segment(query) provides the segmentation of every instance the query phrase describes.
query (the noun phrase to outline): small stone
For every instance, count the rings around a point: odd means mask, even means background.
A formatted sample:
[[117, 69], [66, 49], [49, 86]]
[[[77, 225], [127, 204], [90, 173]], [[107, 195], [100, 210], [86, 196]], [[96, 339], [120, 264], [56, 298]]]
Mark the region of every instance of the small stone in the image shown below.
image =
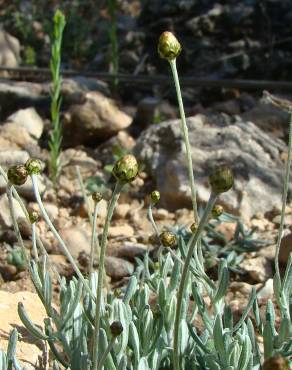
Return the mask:
[[160, 208], [156, 210], [153, 213], [156, 220], [165, 220], [169, 218], [169, 213], [166, 209]]
[[[1, 224], [6, 227], [12, 227], [13, 224], [11, 219], [9, 207], [8, 199], [6, 194], [3, 194], [0, 198], [0, 224]], [[16, 220], [19, 218], [24, 218], [25, 216], [17, 200], [13, 199], [13, 204]]]
[[279, 260], [281, 264], [286, 265], [288, 261], [289, 256], [292, 251], [292, 233], [289, 233], [289, 234], [283, 237], [281, 241], [279, 255]]
[[64, 276], [67, 278], [69, 278], [73, 276], [74, 275], [74, 271], [72, 266], [67, 260], [65, 256], [58, 254], [50, 254], [50, 260], [54, 266], [57, 270], [60, 275], [60, 276]]
[[42, 119], [33, 107], [29, 107], [31, 108], [21, 109], [19, 110], [10, 116], [8, 117], [7, 121], [15, 123], [21, 127], [24, 127], [27, 131], [33, 138], [38, 139], [40, 138], [43, 132], [44, 126], [44, 122]]
[[117, 280], [121, 279], [127, 276], [130, 276], [134, 271], [134, 265], [128, 261], [125, 260], [121, 258], [111, 256], [107, 256], [105, 259], [105, 267], [107, 275], [111, 277], [112, 279]]
[[118, 204], [115, 209], [114, 214], [115, 215], [113, 215], [115, 219], [125, 219], [127, 215], [131, 208], [129, 204], [127, 203], [123, 203], [125, 204]]
[[273, 289], [273, 279], [271, 278], [269, 279], [268, 279], [262, 289], [260, 289], [257, 293], [257, 298], [260, 299], [266, 300], [274, 298], [273, 297], [274, 292]]
[[70, 252], [74, 258], [78, 257], [80, 252], [84, 251], [88, 253], [90, 253], [91, 246], [90, 242], [91, 238], [90, 233], [85, 229], [80, 227], [73, 226], [66, 228], [62, 229], [59, 231], [60, 235], [64, 241]]
[[272, 269], [271, 262], [263, 256], [259, 256], [254, 258], [246, 259], [240, 264], [240, 267], [244, 269], [251, 277], [255, 282], [264, 282], [269, 278], [272, 276]]
[[130, 225], [124, 224], [126, 225], [115, 226], [111, 226], [109, 229], [109, 237], [113, 237], [112, 238], [120, 236], [127, 237], [132, 237], [134, 234], [134, 230]]
[[43, 202], [43, 204], [51, 220], [51, 221], [55, 221], [58, 217], [59, 213], [59, 209], [58, 208], [55, 204], [47, 202]]
[[20, 60], [20, 50], [21, 46], [20, 45], [19, 40], [10, 34], [3, 30], [1, 30], [0, 33], [0, 65], [12, 68], [18, 67]]
[[[23, 366], [28, 370], [34, 370], [40, 366], [39, 359], [44, 356], [42, 343], [30, 334], [24, 326], [19, 317], [18, 312], [18, 302], [22, 302], [28, 315], [35, 325], [39, 327], [43, 327], [43, 321], [47, 316], [44, 307], [37, 294], [26, 291], [16, 293], [12, 293], [4, 291], [0, 291], [0, 323], [1, 331], [8, 334], [13, 328], [17, 328], [21, 334], [17, 342], [16, 351], [16, 357], [22, 366]], [[0, 339], [0, 348], [6, 351], [8, 343], [8, 335], [2, 335]]]
[[149, 249], [146, 245], [139, 243], [126, 242], [117, 248], [117, 256], [122, 258], [126, 258], [135, 261], [133, 260], [137, 257], [143, 257], [143, 256], [146, 252], [151, 250], [153, 248]]

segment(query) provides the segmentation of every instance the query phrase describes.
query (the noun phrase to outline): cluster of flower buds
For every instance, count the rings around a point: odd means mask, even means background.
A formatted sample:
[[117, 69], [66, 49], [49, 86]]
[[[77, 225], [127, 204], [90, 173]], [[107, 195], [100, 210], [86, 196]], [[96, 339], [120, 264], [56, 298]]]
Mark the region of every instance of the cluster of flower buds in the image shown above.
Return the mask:
[[177, 239], [175, 234], [169, 231], [163, 231], [160, 235], [159, 237], [162, 245], [165, 247], [169, 247], [171, 248], [175, 247], [177, 243]]
[[10, 184], [19, 186], [24, 184], [29, 176], [33, 174], [38, 174], [42, 171], [42, 166], [41, 162], [37, 159], [36, 159], [30, 158], [32, 159], [28, 159], [24, 165], [15, 165], [10, 167], [7, 172], [7, 176]]

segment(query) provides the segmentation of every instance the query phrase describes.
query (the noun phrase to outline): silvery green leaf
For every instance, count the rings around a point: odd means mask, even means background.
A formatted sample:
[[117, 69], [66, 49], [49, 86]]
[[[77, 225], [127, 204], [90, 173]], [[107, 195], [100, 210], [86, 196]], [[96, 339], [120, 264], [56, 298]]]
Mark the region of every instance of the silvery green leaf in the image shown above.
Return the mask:
[[160, 307], [164, 307], [166, 303], [167, 298], [166, 287], [164, 282], [165, 281], [161, 279], [159, 283], [158, 290], [158, 302], [160, 306]]
[[117, 370], [126, 370], [127, 368], [127, 358], [125, 354], [120, 360], [120, 362], [119, 362]]
[[18, 334], [17, 329], [13, 329], [10, 334], [8, 343], [7, 354], [7, 360], [12, 362], [15, 355], [16, 351], [16, 347], [18, 338]]
[[228, 288], [229, 280], [229, 272], [228, 268], [224, 266], [222, 269], [221, 274], [220, 274], [218, 283], [217, 288], [215, 295], [213, 299], [214, 303], [218, 302], [222, 297], [224, 297]]
[[0, 351], [0, 369], [3, 370], [7, 370], [7, 357], [5, 353], [1, 350]]
[[222, 370], [222, 368], [216, 360], [214, 356], [215, 355], [206, 355], [205, 358], [206, 363], [210, 369], [211, 370]]
[[136, 370], [151, 370], [148, 365], [148, 362], [146, 357], [142, 357], [139, 362], [138, 367], [138, 369]]
[[173, 319], [175, 316], [176, 307], [177, 301], [176, 295], [172, 295], [171, 299], [170, 300], [168, 305], [167, 303], [166, 311], [165, 324], [169, 331], [173, 326]]
[[270, 299], [267, 301], [266, 310], [266, 321], [269, 321], [271, 323], [271, 327], [273, 332], [273, 336], [276, 336], [277, 334], [275, 327], [275, 313], [273, 304], [271, 300]]
[[[63, 355], [63, 354], [60, 353], [56, 347], [53, 340], [49, 338], [53, 338], [53, 334], [49, 319], [43, 321], [45, 321], [45, 332], [48, 337], [49, 337], [48, 342], [50, 349], [54, 358], [67, 369], [70, 365], [67, 363]], [[70, 354], [70, 349], [68, 345], [66, 345], [64, 349], [67, 354]], [[63, 345], [64, 347], [64, 343], [62, 343]]]
[[142, 316], [142, 317], [140, 333], [141, 333], [140, 337], [143, 350], [144, 354], [148, 352], [151, 346], [151, 340], [153, 333], [153, 324], [154, 324], [152, 311], [151, 311], [150, 307], [145, 309]]
[[218, 352], [219, 357], [221, 362], [225, 364], [223, 365], [226, 366], [227, 364], [227, 360], [226, 362], [227, 356], [224, 344], [223, 331], [222, 320], [220, 315], [217, 315], [215, 321], [213, 332], [214, 342], [215, 347]]
[[169, 285], [168, 287], [170, 291], [176, 290], [178, 286], [180, 277], [181, 264], [180, 263], [178, 260], [175, 260], [170, 279]]
[[125, 351], [128, 343], [129, 330], [128, 311], [126, 306], [122, 300], [120, 299], [115, 299], [113, 305], [113, 320], [116, 321], [120, 321], [123, 327], [123, 331], [121, 335], [117, 339], [114, 345], [115, 352], [118, 356], [119, 355]]
[[187, 347], [189, 336], [188, 326], [186, 320], [182, 319], [180, 323], [179, 330], [179, 339], [178, 344], [180, 351], [181, 354], [185, 354], [184, 353]]
[[281, 305], [281, 294], [282, 288], [281, 279], [280, 277], [276, 272], [273, 279], [273, 282], [274, 294], [279, 305]]
[[259, 331], [262, 336], [263, 330], [263, 323], [261, 318], [258, 303], [256, 298], [253, 304], [253, 312], [255, 319], [256, 325], [259, 330]]
[[134, 353], [135, 362], [134, 360], [135, 369], [137, 367], [140, 359], [140, 343], [139, 336], [135, 325], [132, 321], [129, 326], [129, 341]]
[[247, 328], [249, 337], [251, 342], [254, 360], [254, 364], [260, 365], [261, 361], [261, 356], [259, 347], [257, 341], [255, 337], [254, 327], [252, 322], [250, 318], [248, 318], [247, 323]]
[[[101, 328], [100, 331], [99, 343], [100, 345], [99, 353], [99, 357], [100, 359], [102, 355], [106, 350], [108, 346], [108, 342], [107, 337], [105, 330]], [[105, 363], [104, 370], [117, 370], [114, 364], [113, 359], [111, 353], [109, 353], [105, 360], [104, 365]]]
[[41, 280], [39, 276], [38, 268], [36, 263], [33, 259], [32, 261], [31, 259], [29, 267], [30, 271], [30, 275], [33, 283], [40, 298], [43, 302], [43, 285]]
[[231, 308], [229, 305], [225, 305], [224, 307], [224, 311], [223, 320], [224, 328], [227, 328], [232, 331], [233, 327], [233, 316]]
[[266, 321], [263, 332], [264, 348], [264, 355], [265, 359], [271, 357], [273, 354], [274, 342], [273, 344], [274, 339], [273, 334], [273, 329], [270, 321]]
[[161, 274], [161, 278], [164, 279], [166, 278], [173, 266], [173, 263], [172, 258], [170, 253], [168, 253], [166, 258], [162, 266]]
[[124, 297], [123, 300], [125, 304], [129, 304], [129, 303], [136, 291], [138, 282], [137, 283], [137, 278], [134, 276], [132, 276], [129, 281], [128, 284], [126, 292]]
[[189, 332], [191, 336], [194, 340], [198, 347], [205, 353], [210, 353], [210, 352], [207, 347], [203, 342], [199, 336], [198, 336], [194, 327], [189, 323], [188, 322], [188, 326]]
[[286, 342], [291, 336], [291, 329], [292, 329], [290, 320], [288, 318], [284, 317], [281, 321], [279, 330], [279, 334], [275, 341], [276, 343], [277, 348], [280, 348], [284, 342]]
[[47, 340], [50, 338], [44, 334], [43, 333], [30, 319], [27, 314], [24, 308], [24, 306], [22, 302], [19, 302], [18, 305], [18, 314], [22, 322], [28, 331], [34, 336], [42, 340]]
[[61, 370], [61, 369], [57, 361], [55, 360], [54, 359], [53, 366], [53, 370]]
[[[69, 303], [67, 313], [63, 316], [60, 329], [61, 331], [66, 325], [68, 321], [72, 316], [77, 306], [81, 299], [83, 288], [83, 284], [81, 280], [79, 279], [77, 283], [77, 286], [75, 291], [73, 291], [73, 296]], [[72, 280], [70, 283], [72, 282], [73, 284]]]
[[52, 284], [50, 275], [47, 272], [44, 277], [43, 291], [44, 299], [46, 307], [51, 307], [52, 295]]
[[[241, 344], [241, 351], [239, 360], [238, 365], [238, 370], [249, 370], [248, 366], [250, 358], [252, 355], [252, 347], [249, 336], [246, 334], [245, 334], [243, 342]], [[245, 326], [245, 324], [242, 325]], [[246, 332], [248, 331], [246, 330], [245, 330]]]
[[247, 316], [250, 310], [251, 309], [256, 298], [256, 291], [254, 287], [252, 287], [252, 289], [249, 300], [246, 307], [245, 308], [242, 313], [242, 315], [241, 317], [235, 326], [234, 325], [233, 332], [235, 332], [240, 328]]
[[204, 322], [204, 323], [209, 331], [210, 332], [212, 332], [212, 321], [210, 317], [209, 316], [204, 300], [203, 300], [198, 292], [197, 286], [196, 284], [192, 284], [192, 289], [193, 297], [198, 308], [200, 314]]

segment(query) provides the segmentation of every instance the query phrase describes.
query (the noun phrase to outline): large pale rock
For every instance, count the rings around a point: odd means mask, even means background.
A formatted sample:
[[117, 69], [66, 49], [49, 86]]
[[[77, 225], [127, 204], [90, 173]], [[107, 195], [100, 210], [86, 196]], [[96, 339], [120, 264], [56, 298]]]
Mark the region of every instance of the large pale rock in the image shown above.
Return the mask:
[[[197, 115], [188, 119], [188, 124], [194, 171], [197, 187], [199, 201], [207, 202], [210, 192], [208, 177], [218, 165], [226, 165], [232, 168], [235, 176], [234, 188], [230, 191], [221, 195], [220, 200], [229, 210], [234, 211], [238, 210], [241, 215], [247, 218], [258, 212], [265, 212], [275, 207], [280, 208], [281, 204], [282, 178], [284, 165], [280, 158], [281, 153], [286, 150], [285, 144], [280, 140], [271, 137], [256, 126], [251, 122], [244, 122], [240, 119], [232, 123], [225, 114], [211, 116]], [[143, 132], [138, 140], [134, 151], [138, 157], [146, 166], [149, 172], [157, 182], [157, 187], [161, 194], [161, 205], [169, 209], [174, 209], [186, 206], [191, 207], [189, 182], [187, 173], [184, 144], [181, 133], [179, 120], [165, 121], [158, 125], [152, 126]]]
[[21, 365], [25, 367], [28, 370], [33, 370], [40, 369], [41, 360], [44, 356], [44, 343], [36, 338], [31, 336], [22, 323], [18, 315], [17, 307], [19, 302], [22, 302], [29, 317], [38, 327], [43, 327], [43, 321], [47, 316], [44, 308], [40, 300], [36, 294], [27, 291], [23, 292], [11, 293], [4, 291], [0, 291], [0, 326], [1, 330], [0, 341], [0, 348], [5, 351], [7, 351], [9, 333], [15, 328], [17, 329], [20, 334], [17, 344], [16, 351], [16, 356]]
[[64, 117], [64, 140], [66, 145], [80, 145], [88, 142], [99, 141], [109, 138], [121, 130], [125, 129], [130, 125], [132, 120], [130, 116], [123, 112], [115, 105], [113, 101], [97, 91], [85, 93], [85, 102], [82, 104], [75, 104], [70, 106]]
[[34, 107], [30, 107], [28, 108], [19, 110], [10, 116], [8, 117], [7, 121], [12, 122], [13, 122], [21, 127], [24, 127], [27, 131], [33, 138], [38, 139], [40, 138], [43, 132], [44, 126], [44, 122], [40, 116], [37, 112]]
[[20, 59], [20, 44], [18, 40], [14, 37], [8, 33], [3, 30], [0, 30], [0, 65], [3, 66], [12, 68], [17, 67], [18, 67]]
[[107, 275], [114, 279], [115, 280], [121, 279], [134, 273], [134, 266], [131, 262], [124, 260], [124, 259], [112, 256], [106, 256], [105, 261], [105, 267]]
[[[13, 225], [10, 214], [8, 199], [6, 194], [3, 194], [0, 198], [0, 223], [1, 225], [6, 227], [10, 227]], [[13, 204], [14, 212], [16, 219], [25, 217], [25, 215], [22, 210], [18, 202], [14, 199], [13, 200]]]
[[68, 248], [73, 257], [76, 258], [79, 256], [80, 252], [84, 251], [89, 254], [90, 252], [91, 246], [90, 242], [91, 240], [91, 236], [88, 230], [84, 228], [78, 227], [72, 227], [74, 226], [66, 228], [60, 230], [60, 234], [61, 236]]

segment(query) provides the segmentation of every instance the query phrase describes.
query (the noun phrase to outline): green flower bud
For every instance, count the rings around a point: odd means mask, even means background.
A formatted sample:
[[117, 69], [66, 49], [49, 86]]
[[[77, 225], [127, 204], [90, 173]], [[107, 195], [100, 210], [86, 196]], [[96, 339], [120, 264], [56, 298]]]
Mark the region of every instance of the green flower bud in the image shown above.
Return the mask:
[[123, 327], [120, 321], [114, 321], [110, 326], [110, 330], [112, 335], [115, 337], [117, 337], [122, 334], [123, 330]]
[[31, 224], [32, 224], [36, 223], [39, 219], [39, 215], [38, 212], [34, 211], [30, 211], [32, 212], [29, 212], [29, 219]]
[[152, 204], [155, 205], [160, 199], [160, 195], [159, 191], [155, 190], [151, 192], [150, 196]]
[[27, 160], [25, 164], [26, 169], [29, 175], [36, 174], [40, 174], [42, 170], [42, 165], [40, 160], [32, 158], [31, 158]]
[[289, 365], [288, 360], [279, 354], [276, 355], [265, 360], [264, 364], [263, 365], [262, 370], [289, 370]]
[[163, 231], [160, 235], [160, 240], [163, 246], [168, 247], [173, 247], [177, 244], [177, 240], [175, 234], [169, 231]]
[[232, 171], [228, 168], [224, 167], [219, 167], [211, 176], [210, 174], [209, 180], [212, 190], [213, 193], [218, 194], [225, 192], [226, 192], [232, 188], [234, 181], [233, 175]]
[[158, 44], [158, 52], [160, 57], [169, 61], [176, 59], [179, 54], [180, 54], [181, 50], [181, 46], [176, 37], [170, 32], [167, 31], [162, 33], [159, 39]]
[[13, 165], [15, 166], [11, 166], [8, 170], [7, 175], [9, 182], [13, 185], [22, 185], [26, 182], [28, 175], [28, 173], [25, 166], [23, 165]]
[[132, 155], [128, 154], [130, 155], [126, 155], [116, 162], [116, 163], [113, 169], [113, 174], [117, 179], [119, 181], [122, 183], [126, 183], [130, 182], [134, 180], [138, 173], [138, 164], [136, 158]]
[[92, 198], [92, 199], [95, 203], [99, 203], [103, 198], [103, 195], [99, 192], [95, 192], [91, 194]]
[[194, 233], [197, 231], [198, 227], [198, 223], [196, 222], [194, 222], [190, 227], [191, 232]]
[[215, 205], [212, 210], [212, 214], [213, 218], [217, 218], [221, 216], [223, 214], [224, 210], [224, 208], [220, 205]]

